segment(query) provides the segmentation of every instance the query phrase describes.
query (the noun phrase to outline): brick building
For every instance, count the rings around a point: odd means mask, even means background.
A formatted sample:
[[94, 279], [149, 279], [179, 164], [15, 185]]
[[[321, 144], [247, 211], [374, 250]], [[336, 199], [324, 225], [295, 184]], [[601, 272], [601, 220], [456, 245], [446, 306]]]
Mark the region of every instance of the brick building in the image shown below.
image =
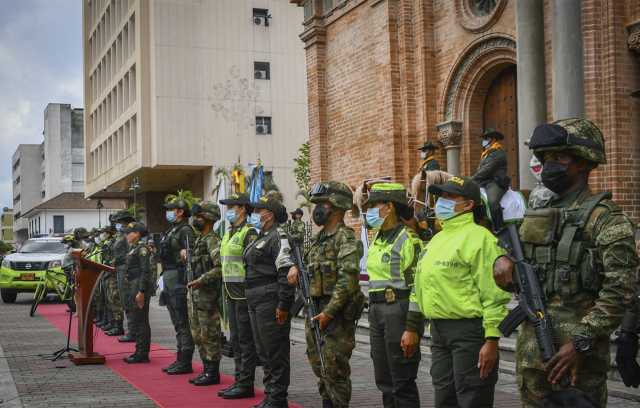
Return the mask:
[[568, 117], [586, 117], [598, 125], [605, 136], [608, 164], [594, 172], [592, 182], [597, 190], [611, 188], [615, 198], [636, 222], [640, 217], [640, 183], [633, 181], [640, 165], [640, 100], [629, 95], [640, 87], [640, 45], [640, 4], [635, 0], [566, 0], [554, 2], [547, 0], [516, 1], [512, 0], [289, 0], [304, 8], [303, 32], [300, 36], [306, 47], [312, 172], [312, 181], [332, 179], [354, 184], [372, 176], [392, 175], [394, 180], [407, 185], [421, 163], [417, 148], [429, 139], [441, 148], [435, 153], [444, 171], [469, 176], [474, 173], [480, 158], [481, 144], [477, 137], [485, 128], [494, 127], [505, 135], [504, 146], [509, 157], [512, 187], [531, 188], [534, 183], [529, 171], [530, 151], [523, 144], [537, 124]]

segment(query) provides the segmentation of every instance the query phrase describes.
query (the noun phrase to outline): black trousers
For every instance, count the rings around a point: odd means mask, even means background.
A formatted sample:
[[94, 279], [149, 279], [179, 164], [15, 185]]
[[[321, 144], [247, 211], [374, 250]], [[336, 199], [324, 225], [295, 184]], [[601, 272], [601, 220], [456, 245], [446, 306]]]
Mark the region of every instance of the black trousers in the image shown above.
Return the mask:
[[247, 299], [237, 299], [227, 298], [227, 311], [229, 320], [230, 340], [234, 351], [235, 373], [235, 381], [238, 387], [245, 388], [253, 388], [255, 380], [255, 369], [258, 356], [257, 355], [254, 337], [248, 307]]

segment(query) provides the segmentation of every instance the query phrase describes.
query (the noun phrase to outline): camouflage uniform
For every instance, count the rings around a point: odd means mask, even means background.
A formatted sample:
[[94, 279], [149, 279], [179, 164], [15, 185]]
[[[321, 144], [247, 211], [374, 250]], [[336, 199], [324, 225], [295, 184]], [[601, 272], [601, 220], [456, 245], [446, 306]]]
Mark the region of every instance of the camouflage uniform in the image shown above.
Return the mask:
[[544, 207], [549, 200], [553, 197], [554, 193], [543, 185], [542, 183], [539, 183], [532, 191], [529, 198], [528, 205], [529, 207], [534, 209], [537, 208]]
[[[329, 232], [323, 228], [311, 240], [310, 248], [304, 253], [304, 264], [308, 266], [308, 272], [310, 276], [311, 294], [317, 306], [317, 311], [336, 320], [332, 335], [328, 336], [322, 350], [327, 376], [326, 381], [322, 378], [320, 360], [314, 335], [306, 321], [305, 329], [308, 357], [315, 375], [319, 378], [318, 385], [319, 393], [324, 401], [331, 400], [335, 407], [348, 407], [351, 398], [352, 388], [350, 377], [351, 371], [349, 362], [355, 345], [356, 318], [360, 311], [359, 305], [364, 298], [359, 286], [360, 272], [359, 262], [363, 255], [363, 246], [353, 229], [349, 227], [342, 220]], [[351, 208], [352, 202], [347, 197], [336, 194], [311, 197], [311, 203], [329, 202], [336, 207], [346, 210]], [[325, 182], [324, 187], [336, 189], [352, 194], [347, 186], [338, 182]], [[327, 264], [331, 269], [329, 274], [324, 268]], [[325, 332], [320, 333], [325, 338]]]
[[[123, 321], [124, 317], [124, 314], [118, 288], [116, 271], [112, 272], [106, 272], [104, 279], [109, 307], [113, 315], [114, 320], [119, 321]], [[104, 264], [111, 266], [113, 266], [114, 255], [113, 254], [113, 244], [115, 243], [115, 239], [114, 235], [110, 233], [110, 237], [105, 242], [102, 249], [102, 259]]]
[[[533, 238], [535, 231], [534, 223], [529, 225], [527, 215], [520, 231], [527, 260], [532, 264], [541, 266], [544, 272], [539, 274], [541, 289], [546, 298], [545, 302], [549, 316], [553, 322], [560, 347], [570, 342], [576, 335], [590, 339], [592, 348], [586, 356], [579, 370], [577, 388], [593, 396], [604, 406], [607, 401], [607, 371], [611, 365], [610, 354], [610, 335], [621, 323], [626, 307], [633, 292], [637, 266], [639, 262], [635, 249], [635, 226], [614, 201], [593, 194], [589, 186], [585, 186], [558, 200], [550, 200], [542, 211], [556, 208], [560, 214], [557, 227], [549, 244], [544, 244]], [[536, 406], [543, 397], [552, 391], [552, 385], [547, 379], [549, 374], [544, 370], [532, 324], [527, 320], [519, 331], [516, 349], [517, 372], [516, 379], [524, 406]], [[543, 163], [544, 152], [556, 150], [565, 151], [588, 160], [593, 168], [606, 162], [603, 151], [577, 144], [571, 145], [535, 146], [536, 130], [530, 142], [535, 154]], [[604, 148], [604, 139], [595, 125], [585, 119], [568, 119], [555, 122], [575, 138], [594, 141]], [[581, 204], [591, 201], [597, 205], [588, 217], [585, 227], [573, 236], [567, 262], [560, 259], [562, 239], [568, 229], [575, 227], [575, 219], [569, 218], [582, 211], [588, 213]], [[574, 249], [580, 242], [580, 251]], [[579, 263], [573, 259], [578, 255]]]
[[289, 234], [291, 237], [293, 244], [300, 246], [304, 243], [305, 233], [305, 226], [304, 222], [297, 218], [291, 225], [289, 229]]

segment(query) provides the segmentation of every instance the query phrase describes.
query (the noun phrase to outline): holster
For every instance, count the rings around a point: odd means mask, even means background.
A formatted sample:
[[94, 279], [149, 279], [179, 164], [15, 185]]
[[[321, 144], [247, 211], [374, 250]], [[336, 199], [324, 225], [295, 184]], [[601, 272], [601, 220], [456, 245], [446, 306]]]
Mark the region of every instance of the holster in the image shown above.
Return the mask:
[[186, 285], [179, 283], [170, 291], [170, 298], [172, 306], [176, 310], [182, 311], [187, 310], [187, 299], [188, 289]]

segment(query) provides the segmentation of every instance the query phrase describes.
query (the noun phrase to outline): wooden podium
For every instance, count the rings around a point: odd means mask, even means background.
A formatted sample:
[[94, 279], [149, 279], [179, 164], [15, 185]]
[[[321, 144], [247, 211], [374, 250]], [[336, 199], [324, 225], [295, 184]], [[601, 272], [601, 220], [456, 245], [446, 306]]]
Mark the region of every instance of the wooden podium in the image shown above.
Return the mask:
[[89, 310], [87, 315], [91, 294], [101, 272], [103, 271], [114, 272], [116, 268], [94, 262], [82, 257], [83, 249], [77, 249], [72, 251], [72, 257], [75, 267], [74, 271], [76, 288], [76, 312], [78, 315], [78, 340], [79, 352], [68, 353], [69, 359], [76, 364], [105, 364], [105, 357], [93, 351], [93, 310]]

